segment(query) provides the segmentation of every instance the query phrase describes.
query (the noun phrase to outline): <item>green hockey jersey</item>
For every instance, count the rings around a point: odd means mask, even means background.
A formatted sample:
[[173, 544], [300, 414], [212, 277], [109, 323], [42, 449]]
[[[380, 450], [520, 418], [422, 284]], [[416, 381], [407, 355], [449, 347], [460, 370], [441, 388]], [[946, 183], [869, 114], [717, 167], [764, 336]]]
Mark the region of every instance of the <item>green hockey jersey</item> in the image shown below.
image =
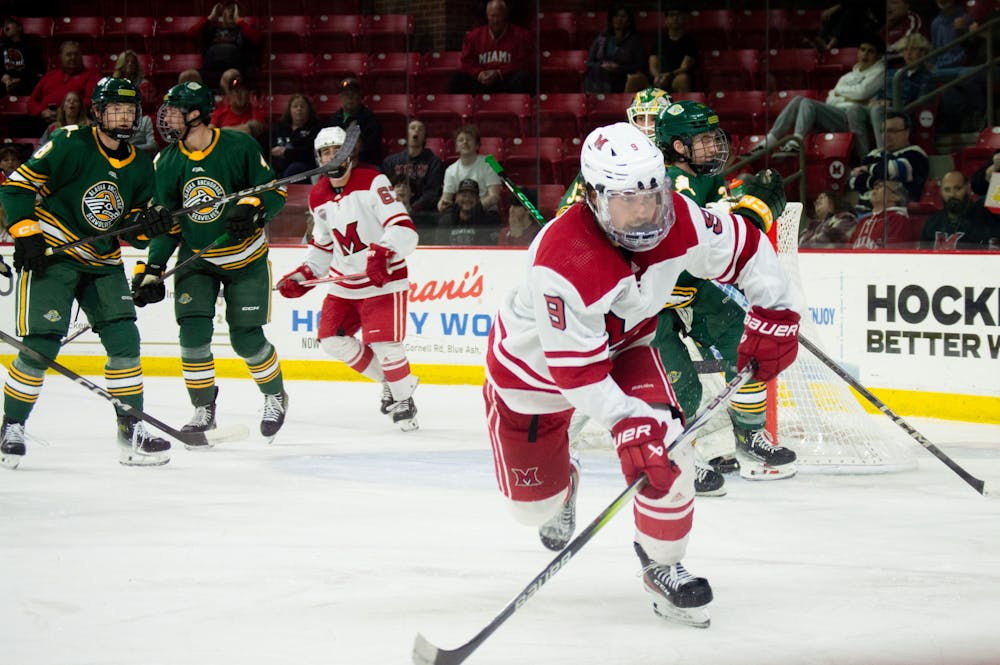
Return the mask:
[[[129, 145], [129, 155], [122, 160], [109, 156], [98, 139], [96, 127], [70, 125], [55, 131], [50, 142], [42, 146], [0, 186], [0, 200], [6, 212], [8, 226], [26, 218], [39, 219], [48, 246], [57, 246], [132, 224], [134, 215], [147, 205], [153, 194], [153, 170], [151, 157]], [[118, 238], [108, 236], [52, 256], [53, 261], [73, 261], [86, 271], [101, 273], [120, 270], [121, 254]]]
[[[155, 202], [171, 210], [192, 207], [204, 200], [205, 205], [181, 217], [169, 234], [155, 238], [150, 242], [149, 264], [164, 265], [177, 246], [181, 245], [180, 260], [211, 244], [226, 232], [226, 218], [237, 205], [237, 200], [221, 205], [210, 203], [213, 199], [272, 181], [275, 175], [265, 160], [256, 141], [247, 134], [232, 130], [214, 129], [212, 142], [203, 150], [191, 150], [181, 142], [171, 145], [159, 153], [154, 161], [156, 177]], [[251, 237], [239, 242], [227, 240], [204, 254], [202, 258], [216, 266], [229, 270], [239, 269], [267, 256], [267, 242], [259, 229]], [[287, 197], [286, 191], [283, 187], [257, 195], [266, 208], [268, 220], [280, 211]]]

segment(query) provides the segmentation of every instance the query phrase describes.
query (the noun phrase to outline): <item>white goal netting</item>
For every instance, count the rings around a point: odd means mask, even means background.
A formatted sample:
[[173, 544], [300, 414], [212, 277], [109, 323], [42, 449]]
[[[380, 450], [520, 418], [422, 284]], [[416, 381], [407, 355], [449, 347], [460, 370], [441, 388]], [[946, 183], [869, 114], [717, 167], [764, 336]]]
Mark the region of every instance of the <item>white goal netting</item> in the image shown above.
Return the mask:
[[[866, 411], [845, 382], [804, 348], [800, 348], [796, 362], [781, 374], [775, 390], [769, 389], [768, 400], [777, 410], [777, 440], [797, 453], [799, 471], [818, 473], [881, 473], [911, 469], [916, 465], [915, 447], [901, 431], [887, 426], [884, 418], [874, 417]], [[802, 203], [789, 203], [778, 223], [778, 246], [779, 258], [789, 277], [802, 287], [798, 263], [798, 228], [803, 209]], [[699, 433], [696, 448], [705, 459], [732, 453], [735, 444], [728, 413], [722, 409]], [[610, 435], [588, 422], [580, 432], [571, 432], [571, 443], [575, 449], [611, 448]], [[702, 406], [725, 388], [724, 375], [720, 374], [701, 375], [704, 388]], [[815, 324], [805, 316], [800, 333], [822, 349]], [[746, 299], [735, 289], [724, 287], [738, 302], [746, 305]], [[688, 340], [693, 359], [702, 359], [694, 345]]]

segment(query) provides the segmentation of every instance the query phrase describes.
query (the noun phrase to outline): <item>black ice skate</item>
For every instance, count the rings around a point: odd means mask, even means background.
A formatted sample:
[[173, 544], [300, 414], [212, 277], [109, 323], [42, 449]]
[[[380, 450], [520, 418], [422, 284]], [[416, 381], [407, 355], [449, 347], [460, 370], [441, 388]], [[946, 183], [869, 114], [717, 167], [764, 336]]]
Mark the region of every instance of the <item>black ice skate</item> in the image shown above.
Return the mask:
[[[215, 393], [210, 404], [195, 407], [195, 411], [193, 416], [190, 421], [180, 429], [184, 432], [204, 432], [216, 429], [216, 402], [218, 395], [218, 387], [215, 387]], [[210, 448], [214, 445], [207, 439], [205, 444], [194, 444], [186, 443], [185, 445], [189, 450]]]
[[736, 441], [736, 454], [740, 464], [740, 475], [744, 478], [755, 480], [770, 480], [788, 478], [794, 475], [797, 471], [795, 463], [796, 455], [794, 451], [774, 443], [769, 432], [764, 429], [744, 429], [734, 424], [733, 430]]
[[578, 491], [579, 479], [579, 471], [577, 462], [571, 459], [570, 466], [570, 490], [563, 506], [555, 516], [539, 527], [539, 536], [542, 543], [546, 548], [555, 551], [561, 551], [567, 544], [575, 532], [575, 505]]
[[117, 439], [120, 451], [120, 463], [129, 466], [157, 466], [167, 464], [169, 460], [170, 443], [166, 440], [155, 436], [148, 431], [143, 422], [132, 416], [119, 416], [117, 421], [118, 429], [118, 435]]
[[392, 410], [395, 401], [388, 382], [382, 382], [381, 387], [381, 402], [380, 409], [382, 414], [388, 415]]
[[412, 397], [393, 403], [391, 412], [392, 420], [405, 432], [417, 430], [419, 426], [416, 419], [417, 409]]
[[694, 468], [695, 474], [695, 479], [694, 483], [696, 496], [723, 496], [727, 494], [724, 477], [708, 465], [697, 461]]
[[0, 465], [12, 470], [17, 468], [26, 451], [24, 428], [24, 423], [11, 422], [4, 416], [0, 433]]
[[660, 564], [650, 559], [640, 544], [636, 542], [634, 546], [641, 563], [644, 586], [646, 590], [657, 598], [653, 601], [654, 613], [666, 619], [694, 627], [707, 628], [711, 623], [706, 607], [713, 599], [713, 594], [707, 579], [690, 575], [680, 562], [669, 564]]
[[738, 472], [740, 467], [738, 460], [733, 456], [718, 456], [709, 460], [709, 464], [717, 473], [724, 474], [728, 474]]
[[262, 418], [260, 425], [260, 433], [269, 440], [266, 441], [270, 444], [274, 437], [283, 425], [289, 402], [289, 398], [286, 392], [282, 391], [282, 393], [273, 395], [265, 395], [265, 400]]

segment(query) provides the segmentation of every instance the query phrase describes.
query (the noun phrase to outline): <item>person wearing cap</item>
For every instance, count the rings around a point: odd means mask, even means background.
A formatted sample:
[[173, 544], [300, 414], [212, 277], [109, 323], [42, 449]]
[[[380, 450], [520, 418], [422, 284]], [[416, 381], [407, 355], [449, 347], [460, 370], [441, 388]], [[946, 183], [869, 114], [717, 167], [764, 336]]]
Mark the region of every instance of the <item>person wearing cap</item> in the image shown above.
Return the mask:
[[0, 56], [3, 67], [0, 77], [0, 93], [11, 95], [26, 95], [30, 93], [46, 68], [42, 48], [36, 37], [23, 34], [23, 27], [20, 18], [10, 16], [4, 20], [3, 31], [0, 35]]
[[376, 166], [381, 165], [382, 149], [381, 145], [382, 133], [380, 124], [373, 111], [362, 102], [362, 92], [360, 83], [356, 77], [345, 77], [338, 86], [339, 100], [342, 108], [333, 113], [328, 126], [339, 127], [346, 130], [351, 124], [358, 124], [360, 128], [362, 145], [359, 155], [359, 161]]
[[489, 245], [496, 244], [500, 226], [500, 218], [498, 212], [484, 209], [480, 201], [479, 192], [479, 184], [476, 180], [469, 178], [461, 181], [455, 196], [455, 204], [441, 214], [439, 222], [442, 232], [439, 236], [439, 244], [462, 245]]
[[[508, 217], [508, 224], [501, 229], [496, 243], [501, 246], [526, 246], [531, 244], [541, 227], [535, 218], [521, 202], [518, 197], [512, 197]], [[538, 210], [537, 193], [532, 189], [525, 189], [521, 191], [531, 204]]]
[[213, 113], [211, 119], [211, 124], [218, 128], [225, 128], [250, 134], [256, 138], [262, 135], [266, 126], [261, 110], [253, 102], [252, 92], [248, 83], [239, 70], [231, 69], [224, 72], [220, 80], [225, 95], [223, 101]]

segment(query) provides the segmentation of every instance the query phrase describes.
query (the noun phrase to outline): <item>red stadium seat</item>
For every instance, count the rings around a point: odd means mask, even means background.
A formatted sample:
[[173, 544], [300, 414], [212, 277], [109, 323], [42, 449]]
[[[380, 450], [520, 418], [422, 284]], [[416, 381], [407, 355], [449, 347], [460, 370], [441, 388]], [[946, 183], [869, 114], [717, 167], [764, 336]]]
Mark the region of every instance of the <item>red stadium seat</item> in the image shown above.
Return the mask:
[[729, 9], [706, 9], [702, 10], [694, 9], [689, 12], [686, 31], [693, 36], [703, 50], [717, 48], [721, 45], [729, 43], [734, 24], [734, 15]]
[[809, 99], [822, 100], [825, 98], [825, 93], [821, 91], [812, 89], [793, 89], [789, 90], [781, 90], [769, 96], [768, 105], [768, 111], [771, 121], [796, 97], [801, 96]]
[[107, 19], [104, 31], [104, 49], [110, 54], [117, 54], [127, 49], [142, 53], [152, 52], [155, 29], [155, 19], [150, 16], [116, 16]]
[[461, 67], [461, 51], [435, 51], [424, 55], [421, 75], [417, 81], [417, 92], [421, 94], [436, 94], [447, 93], [449, 81], [454, 71]]
[[744, 90], [732, 90], [724, 92], [717, 91], [708, 103], [720, 118], [720, 126], [725, 130], [735, 134], [746, 135], [766, 132], [768, 128], [765, 124], [765, 114], [767, 95], [766, 91]]
[[1000, 126], [994, 126], [983, 129], [978, 136], [975, 144], [953, 154], [953, 158], [956, 170], [961, 170], [968, 178], [985, 163], [1000, 147]]
[[176, 52], [181, 53], [198, 51], [201, 47], [199, 36], [190, 32], [205, 18], [201, 16], [189, 15], [177, 16], [167, 15], [156, 20], [154, 40], [157, 48], [161, 53], [171, 53]]
[[425, 124], [428, 136], [443, 137], [450, 138], [460, 127], [468, 122], [468, 118], [472, 110], [472, 96], [465, 94], [428, 94], [417, 96], [414, 103], [415, 114]]
[[576, 17], [576, 35], [575, 48], [580, 49], [588, 49], [599, 34], [607, 29], [607, 12], [589, 12], [578, 13]]
[[530, 120], [532, 113], [532, 98], [526, 94], [484, 94], [474, 99], [470, 121], [478, 127], [481, 135], [498, 136], [520, 136], [529, 132]]
[[277, 123], [287, 108], [288, 104], [294, 93], [271, 94], [263, 98], [264, 107], [272, 123]]
[[754, 10], [747, 9], [736, 14], [734, 18], [734, 26], [731, 34], [732, 48], [747, 48], [765, 52], [772, 48], [784, 48], [790, 40], [788, 11], [784, 9]]
[[853, 134], [849, 132], [841, 133], [820, 133], [808, 135], [806, 139], [806, 171], [807, 195], [810, 200], [823, 191], [831, 189], [843, 192], [847, 189], [854, 138]]
[[942, 202], [940, 196], [940, 185], [938, 180], [934, 179], [926, 180], [922, 194], [919, 200], [907, 202], [907, 210], [911, 216], [928, 216], [942, 209]]
[[699, 77], [705, 90], [752, 90], [757, 88], [759, 65], [757, 51], [752, 49], [722, 50], [703, 51]]
[[767, 60], [762, 63], [762, 68], [769, 79], [768, 86], [776, 90], [817, 88], [813, 84], [813, 78], [818, 62], [817, 50], [810, 48], [790, 48], [788, 49], [773, 49], [769, 51]]
[[559, 165], [563, 157], [563, 140], [557, 137], [541, 137], [537, 138], [516, 138], [507, 143], [504, 169], [515, 183], [523, 187], [535, 187], [539, 184], [554, 184], [560, 181]]
[[552, 12], [539, 12], [538, 17], [538, 25], [539, 43], [552, 50], [562, 50], [578, 48], [586, 48], [590, 46], [577, 46], [576, 37], [576, 13], [567, 11], [556, 11]]
[[406, 14], [375, 14], [367, 18], [363, 25], [360, 41], [360, 48], [372, 52], [401, 52], [414, 50], [414, 19], [412, 15]]
[[928, 155], [936, 153], [936, 139], [938, 108], [940, 101], [940, 97], [935, 97], [928, 102], [913, 109], [910, 113], [912, 124], [910, 134], [911, 142], [921, 147]]
[[555, 184], [541, 184], [538, 188], [538, 209], [546, 220], [550, 220], [554, 217], [559, 204], [566, 190], [565, 186], [560, 183]]
[[537, 117], [537, 124], [531, 127], [532, 132], [537, 127], [540, 136], [557, 136], [569, 139], [583, 135], [583, 126], [588, 108], [588, 96], [583, 93], [564, 93], [551, 95], [543, 93], [538, 96], [539, 107]]
[[412, 93], [416, 91], [417, 81], [420, 74], [422, 59], [420, 54], [415, 52], [400, 52], [382, 53], [374, 53], [369, 59], [367, 78], [367, 86], [372, 92], [385, 93]]
[[314, 94], [326, 93], [332, 95], [336, 95], [340, 81], [347, 77], [353, 77], [360, 80], [364, 89], [363, 79], [367, 71], [368, 57], [366, 53], [324, 53], [314, 59], [313, 75], [306, 80], [307, 89]]
[[671, 96], [674, 101], [687, 100], [709, 105], [709, 97], [706, 93], [697, 91], [689, 91], [689, 92], [673, 94]]
[[410, 97], [405, 94], [394, 93], [387, 94], [377, 93], [370, 96], [367, 105], [373, 112], [378, 120], [382, 129], [383, 138], [405, 138], [407, 134], [407, 126], [412, 115]]
[[153, 72], [151, 77], [157, 89], [165, 91], [177, 83], [178, 75], [188, 69], [202, 69], [202, 53], [163, 53], [153, 59]]
[[53, 25], [53, 19], [49, 17], [32, 17], [20, 17], [23, 31], [24, 34], [40, 37], [46, 40], [52, 35]]
[[[657, 33], [665, 28], [662, 16], [658, 10], [642, 10], [635, 12], [635, 18], [636, 30], [640, 35], [645, 43], [650, 44], [656, 44], [657, 40]], [[600, 29], [601, 33], [607, 29], [607, 12], [600, 12], [604, 17], [604, 22]], [[589, 43], [582, 48], [590, 47]]]
[[325, 13], [312, 16], [309, 26], [309, 36], [311, 48], [315, 53], [324, 52], [347, 52], [355, 50], [356, 41], [363, 31], [364, 17], [356, 14]]
[[261, 71], [258, 77], [260, 88], [278, 94], [302, 93], [304, 89], [304, 80], [308, 79], [313, 69], [313, 57], [307, 53], [275, 53], [271, 52], [268, 61], [268, 66]]
[[855, 46], [847, 48], [835, 48], [822, 54], [814, 72], [812, 87], [825, 90], [829, 90], [833, 88], [841, 76], [852, 69], [857, 62], [857, 54], [858, 50]]
[[307, 51], [309, 31], [309, 17], [302, 15], [272, 15], [264, 18], [261, 28], [263, 47], [271, 52], [284, 53], [291, 53]]
[[428, 135], [425, 148], [429, 149], [443, 161], [447, 162], [454, 159], [453, 151], [449, 148], [447, 139], [443, 137]]
[[28, 121], [29, 117], [28, 110], [28, 96], [14, 96], [2, 95], [0, 99], [0, 136], [7, 137], [20, 135], [30, 130], [32, 136], [38, 133], [32, 128], [33, 123]]
[[585, 70], [587, 51], [581, 50], [546, 51], [541, 52], [541, 76], [539, 91], [548, 93], [559, 92], [579, 92], [581, 88], [582, 77]]
[[480, 144], [479, 153], [483, 155], [493, 155], [495, 159], [502, 163], [506, 157], [505, 140], [502, 136], [480, 136]]
[[99, 42], [104, 33], [104, 16], [78, 16], [72, 17], [64, 16], [54, 19], [52, 26], [52, 41], [56, 49], [59, 43], [69, 40], [73, 40], [79, 42], [82, 52], [86, 54], [102, 54], [104, 49]]
[[818, 33], [821, 22], [821, 14], [824, 9], [818, 8], [805, 8], [790, 10], [788, 14], [788, 26], [789, 30], [796, 34], [803, 36], [807, 35], [811, 36]]
[[635, 95], [631, 93], [611, 93], [590, 95], [587, 115], [581, 132], [582, 136], [588, 133], [594, 128], [619, 122], [627, 121], [627, 109], [632, 102]]

